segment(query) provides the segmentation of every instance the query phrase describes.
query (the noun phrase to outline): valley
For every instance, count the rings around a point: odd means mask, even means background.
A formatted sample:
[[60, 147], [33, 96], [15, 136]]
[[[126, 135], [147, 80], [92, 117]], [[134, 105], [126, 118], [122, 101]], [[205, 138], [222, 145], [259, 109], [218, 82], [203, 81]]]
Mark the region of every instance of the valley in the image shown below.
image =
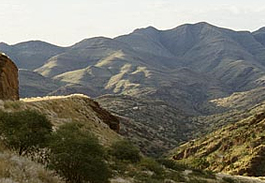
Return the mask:
[[[153, 27], [137, 29], [129, 34], [119, 36], [115, 38], [97, 37], [85, 39], [71, 46], [63, 47], [40, 41], [31, 41], [10, 45], [0, 42], [0, 51], [5, 53], [15, 62], [19, 69], [19, 85], [21, 101], [20, 107], [24, 109], [31, 108], [45, 114], [55, 124], [65, 123], [69, 120], [90, 121], [90, 126], [99, 139], [106, 144], [113, 140], [125, 137], [138, 146], [143, 154], [157, 158], [163, 156], [181, 163], [193, 164], [201, 169], [238, 175], [265, 176], [265, 170], [262, 165], [264, 160], [264, 149], [263, 136], [265, 132], [263, 127], [265, 99], [265, 32], [264, 27], [254, 32], [244, 31], [236, 31], [215, 26], [205, 22], [194, 24], [185, 24], [169, 30], [159, 30]], [[89, 112], [95, 110], [94, 106], [101, 106], [100, 112], [102, 116]], [[66, 96], [78, 93], [84, 95], [56, 99], [56, 96]], [[108, 119], [101, 121], [106, 114], [113, 122]], [[119, 135], [108, 128], [115, 128]], [[94, 124], [96, 120], [100, 124]]]

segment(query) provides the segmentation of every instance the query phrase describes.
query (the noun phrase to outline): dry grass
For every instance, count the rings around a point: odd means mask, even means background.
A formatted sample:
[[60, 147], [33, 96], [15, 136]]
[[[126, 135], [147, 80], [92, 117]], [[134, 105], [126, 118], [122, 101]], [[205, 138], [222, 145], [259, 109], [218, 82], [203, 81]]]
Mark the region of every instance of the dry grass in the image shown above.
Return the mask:
[[22, 103], [20, 109], [28, 109], [35, 110], [47, 116], [50, 121], [55, 125], [55, 128], [63, 124], [71, 122], [78, 122], [84, 124], [86, 128], [92, 131], [99, 139], [100, 143], [107, 146], [113, 142], [119, 140], [121, 137], [117, 133], [110, 129], [108, 125], [104, 123], [97, 111], [95, 111], [93, 107], [97, 104], [87, 96], [82, 94], [71, 94], [73, 95], [61, 96], [52, 96], [29, 98], [22, 99], [18, 102]]
[[40, 97], [24, 98], [20, 99], [21, 101], [26, 102], [31, 102], [44, 101], [51, 100], [60, 99], [64, 99], [74, 97], [78, 97], [89, 98], [89, 97], [83, 94], [70, 94], [72, 95], [60, 96], [50, 96]]
[[24, 182], [31, 183], [62, 183], [64, 182], [57, 177], [51, 172], [44, 169], [44, 167], [31, 161], [26, 158], [18, 156], [15, 155], [11, 153], [6, 152], [4, 153], [0, 153], [0, 183], [26, 183]]

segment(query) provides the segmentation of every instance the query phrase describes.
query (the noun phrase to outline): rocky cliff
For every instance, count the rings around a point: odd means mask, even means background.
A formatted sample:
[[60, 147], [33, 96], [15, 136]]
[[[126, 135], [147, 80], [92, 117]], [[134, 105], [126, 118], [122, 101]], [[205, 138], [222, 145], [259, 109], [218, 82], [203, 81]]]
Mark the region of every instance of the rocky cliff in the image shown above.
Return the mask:
[[18, 78], [18, 69], [16, 65], [5, 55], [1, 53], [0, 56], [0, 99], [5, 100], [18, 100], [19, 98], [19, 88], [18, 83], [19, 85]]

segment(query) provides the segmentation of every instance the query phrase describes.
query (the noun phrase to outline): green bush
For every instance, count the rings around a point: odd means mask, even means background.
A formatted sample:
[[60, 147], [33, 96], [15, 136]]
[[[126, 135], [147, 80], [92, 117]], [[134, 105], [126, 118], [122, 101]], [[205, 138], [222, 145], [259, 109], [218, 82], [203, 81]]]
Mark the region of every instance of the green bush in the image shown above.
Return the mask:
[[97, 139], [90, 133], [82, 128], [82, 125], [77, 124], [73, 123], [69, 123], [62, 126], [55, 132], [52, 135], [49, 147], [50, 148], [49, 165], [50, 168], [55, 170], [58, 174], [65, 178], [67, 182], [76, 183], [91, 182], [96, 183], [100, 183], [107, 182], [110, 175], [108, 168], [103, 158], [104, 154], [103, 147], [99, 143]]
[[144, 158], [139, 162], [139, 166], [143, 169], [141, 170], [148, 170], [153, 172], [158, 175], [162, 175], [164, 171], [163, 167], [158, 162], [151, 158]]
[[118, 141], [113, 144], [112, 145], [111, 147], [110, 154], [116, 158], [116, 159], [120, 160], [124, 160], [129, 161], [133, 163], [139, 162], [141, 158], [140, 154], [140, 150], [131, 143], [130, 142], [126, 140], [121, 140], [123, 141]]
[[210, 165], [206, 158], [194, 158], [191, 163], [192, 166], [196, 169], [204, 169], [208, 167]]
[[0, 112], [0, 132], [2, 141], [6, 147], [16, 152], [20, 155], [25, 155], [33, 151], [35, 151], [46, 146], [47, 142], [52, 131], [52, 125], [50, 121], [43, 115], [35, 111], [26, 110], [12, 113]]
[[158, 162], [163, 165], [167, 168], [169, 168], [173, 170], [179, 171], [183, 171], [187, 169], [189, 169], [191, 168], [187, 165], [180, 163], [177, 162], [173, 160], [167, 159], [159, 159]]

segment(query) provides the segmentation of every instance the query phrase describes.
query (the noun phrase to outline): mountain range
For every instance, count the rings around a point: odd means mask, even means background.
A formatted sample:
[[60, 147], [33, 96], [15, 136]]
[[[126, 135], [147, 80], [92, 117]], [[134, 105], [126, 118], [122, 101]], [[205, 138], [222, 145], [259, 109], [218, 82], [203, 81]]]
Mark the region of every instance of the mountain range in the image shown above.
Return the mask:
[[[20, 97], [31, 97], [51, 95], [65, 95], [75, 93], [82, 93], [93, 97], [103, 106], [123, 119], [121, 133], [139, 144], [143, 151], [154, 156], [172, 148], [181, 143], [217, 129], [221, 126], [235, 122], [233, 116], [241, 117], [241, 113], [254, 106], [256, 102], [264, 100], [263, 88], [265, 84], [265, 27], [254, 32], [244, 31], [236, 31], [219, 27], [203, 22], [193, 24], [185, 24], [169, 30], [159, 30], [153, 27], [138, 29], [127, 35], [123, 35], [112, 39], [103, 37], [97, 37], [83, 40], [69, 47], [62, 47], [39, 41], [32, 41], [9, 45], [5, 43], [0, 43], [0, 51], [5, 53], [19, 66], [20, 92]], [[244, 96], [242, 100], [236, 99], [237, 93]], [[225, 97], [228, 101], [225, 105], [221, 105], [218, 101], [224, 102]], [[232, 102], [241, 103], [235, 107]], [[225, 120], [224, 116], [232, 120]]]

